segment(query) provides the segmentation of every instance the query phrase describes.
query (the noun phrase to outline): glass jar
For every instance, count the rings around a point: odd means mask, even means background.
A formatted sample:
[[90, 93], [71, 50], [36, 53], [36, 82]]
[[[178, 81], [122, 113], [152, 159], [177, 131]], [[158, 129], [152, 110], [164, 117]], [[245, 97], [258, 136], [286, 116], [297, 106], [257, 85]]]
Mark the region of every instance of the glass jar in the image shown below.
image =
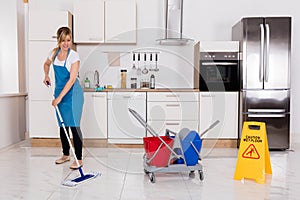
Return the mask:
[[130, 85], [132, 89], [136, 89], [137, 87], [137, 78], [131, 78], [131, 82]]
[[146, 79], [142, 79], [140, 83], [140, 88], [146, 89], [149, 88], [149, 81]]
[[125, 69], [121, 69], [121, 88], [126, 88], [126, 76], [127, 70]]

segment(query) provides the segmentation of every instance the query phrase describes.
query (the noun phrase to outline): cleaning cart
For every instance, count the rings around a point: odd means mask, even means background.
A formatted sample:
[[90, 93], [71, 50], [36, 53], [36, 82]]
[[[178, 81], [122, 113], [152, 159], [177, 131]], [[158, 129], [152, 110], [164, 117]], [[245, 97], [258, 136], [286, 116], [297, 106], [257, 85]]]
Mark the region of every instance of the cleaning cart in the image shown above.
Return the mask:
[[207, 132], [218, 124], [220, 122], [218, 120], [215, 122], [206, 130], [200, 135], [196, 131], [192, 131], [187, 128], [184, 128], [178, 133], [172, 131], [167, 129], [165, 135], [161, 136], [155, 132], [139, 114], [134, 110], [129, 108], [129, 112], [142, 124], [153, 137], [145, 137], [143, 138], [145, 153], [143, 158], [144, 162], [144, 172], [148, 175], [151, 182], [155, 184], [155, 177], [154, 173], [160, 172], [164, 173], [177, 172], [189, 172], [190, 178], [195, 176], [194, 172], [198, 171], [201, 182], [204, 178], [202, 165], [199, 163], [200, 157], [200, 153], [202, 145], [202, 141], [201, 137]]

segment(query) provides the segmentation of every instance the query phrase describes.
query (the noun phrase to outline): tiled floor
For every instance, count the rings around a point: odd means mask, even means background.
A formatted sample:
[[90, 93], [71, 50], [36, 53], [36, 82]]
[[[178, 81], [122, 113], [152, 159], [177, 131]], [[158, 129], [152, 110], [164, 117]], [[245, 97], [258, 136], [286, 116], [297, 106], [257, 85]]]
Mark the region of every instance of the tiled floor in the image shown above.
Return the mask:
[[202, 162], [204, 168], [204, 180], [200, 182], [198, 174], [193, 178], [189, 178], [188, 172], [180, 173], [156, 173], [156, 183], [150, 183], [148, 176], [144, 175], [143, 162], [144, 149], [132, 148], [84, 148], [84, 172], [96, 171], [102, 174], [95, 179], [85, 182], [73, 188], [62, 186], [61, 182], [66, 179], [73, 178], [79, 175], [77, 170], [73, 171], [69, 169], [70, 162], [60, 165], [55, 165], [53, 161], [60, 156], [60, 148], [38, 147], [31, 147], [27, 140], [9, 148], [0, 151], [0, 199], [6, 200], [13, 199], [22, 199], [35, 200], [48, 199], [52, 200], [61, 199], [103, 199], [108, 200], [113, 199], [140, 200], [144, 199], [159, 200], [178, 199], [182, 200], [189, 199], [256, 199], [299, 199], [300, 193], [300, 174], [299, 170], [300, 162], [300, 144], [292, 144], [291, 150], [283, 152], [281, 151], [270, 151], [273, 175], [266, 175], [266, 184], [258, 184], [252, 180], [237, 181], [233, 180], [238, 150], [234, 148], [202, 148]]

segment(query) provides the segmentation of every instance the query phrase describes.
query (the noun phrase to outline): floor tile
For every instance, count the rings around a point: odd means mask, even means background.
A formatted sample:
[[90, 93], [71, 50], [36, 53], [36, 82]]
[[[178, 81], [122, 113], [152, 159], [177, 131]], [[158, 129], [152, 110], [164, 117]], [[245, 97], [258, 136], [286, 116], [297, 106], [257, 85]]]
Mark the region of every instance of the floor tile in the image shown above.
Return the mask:
[[203, 148], [201, 152], [204, 180], [200, 181], [198, 172], [194, 172], [194, 177], [189, 176], [189, 171], [174, 173], [155, 173], [155, 183], [151, 183], [149, 177], [144, 172], [143, 162], [144, 148], [84, 148], [83, 155], [83, 173], [99, 172], [100, 176], [80, 184], [75, 187], [61, 186], [62, 181], [80, 176], [79, 170], [70, 170], [69, 167], [73, 160], [57, 166], [54, 162], [61, 154], [61, 148], [39, 147], [31, 147], [29, 141], [24, 141], [10, 148], [0, 150], [0, 175], [1, 179], [0, 186], [0, 199], [29, 199], [48, 199], [52, 200], [61, 199], [105, 199], [138, 200], [149, 199], [153, 200], [184, 199], [244, 199], [285, 199], [294, 200], [299, 199], [300, 191], [300, 173], [298, 169], [300, 165], [300, 143], [291, 144], [291, 150], [283, 151], [271, 151], [270, 156], [273, 174], [266, 176], [266, 184], [259, 184], [252, 180], [247, 179], [239, 181], [233, 180], [237, 158], [238, 148]]

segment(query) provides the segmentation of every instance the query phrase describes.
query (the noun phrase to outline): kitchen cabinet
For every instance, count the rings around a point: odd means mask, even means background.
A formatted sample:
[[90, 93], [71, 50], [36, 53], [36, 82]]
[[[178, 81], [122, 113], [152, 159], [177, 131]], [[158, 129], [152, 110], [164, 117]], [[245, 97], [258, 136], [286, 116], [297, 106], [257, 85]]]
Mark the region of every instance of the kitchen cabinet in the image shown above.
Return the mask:
[[46, 41], [29, 41], [28, 46], [28, 61], [29, 67], [28, 72], [29, 76], [28, 83], [28, 92], [29, 100], [49, 100], [53, 99], [53, 95], [54, 77], [54, 73], [52, 67], [51, 68], [49, 74], [52, 85], [51, 87], [47, 88], [43, 83], [44, 78], [44, 74], [43, 65], [45, 61], [52, 49], [56, 47], [56, 42]]
[[[158, 134], [163, 135], [165, 134], [165, 129], [169, 129], [175, 132], [179, 132], [182, 128], [186, 128], [198, 131], [199, 121], [199, 92], [176, 92], [178, 93], [170, 92], [160, 92], [156, 93], [152, 92], [147, 94], [147, 120], [149, 124]], [[148, 137], [151, 133], [147, 133]]]
[[136, 0], [110, 0], [105, 2], [105, 43], [136, 43], [136, 31], [137, 27], [136, 12]]
[[207, 129], [211, 124], [217, 120], [221, 121], [216, 127], [208, 132], [202, 137], [212, 139], [237, 139], [238, 133], [237, 131], [238, 127], [238, 92], [200, 92], [200, 122], [199, 131], [200, 133]]
[[106, 92], [97, 93], [95, 92], [85, 92], [84, 95], [84, 104], [81, 122], [81, 126], [82, 130], [83, 138], [104, 139], [108, 138], [107, 137], [107, 96]]
[[104, 1], [102, 0], [77, 0], [74, 4], [74, 39], [74, 43], [103, 43], [104, 41]]
[[31, 138], [59, 138], [59, 130], [54, 107], [51, 104], [52, 100], [32, 100], [28, 102], [29, 112], [29, 133]]
[[43, 84], [44, 74], [43, 65], [51, 50], [57, 45], [56, 38], [56, 32], [59, 27], [63, 26], [72, 27], [72, 15], [66, 11], [38, 11], [30, 10], [29, 13], [28, 58], [28, 98], [29, 110], [28, 108], [29, 116], [29, 137], [40, 137], [59, 138], [59, 134], [57, 134], [57, 124], [54, 109], [51, 105], [51, 102], [53, 98], [54, 76], [53, 70], [51, 67], [49, 75], [53, 86], [48, 88]]
[[60, 26], [66, 26], [72, 29], [72, 15], [70, 12], [66, 11], [38, 11], [30, 10], [29, 15], [29, 32], [28, 37], [30, 41], [34, 40], [45, 41], [55, 41], [56, 43], [56, 32]]
[[143, 144], [143, 138], [146, 134], [146, 130], [128, 110], [129, 107], [133, 109], [140, 114], [142, 118], [146, 119], [146, 92], [108, 92], [108, 142], [111, 143], [136, 144]]

